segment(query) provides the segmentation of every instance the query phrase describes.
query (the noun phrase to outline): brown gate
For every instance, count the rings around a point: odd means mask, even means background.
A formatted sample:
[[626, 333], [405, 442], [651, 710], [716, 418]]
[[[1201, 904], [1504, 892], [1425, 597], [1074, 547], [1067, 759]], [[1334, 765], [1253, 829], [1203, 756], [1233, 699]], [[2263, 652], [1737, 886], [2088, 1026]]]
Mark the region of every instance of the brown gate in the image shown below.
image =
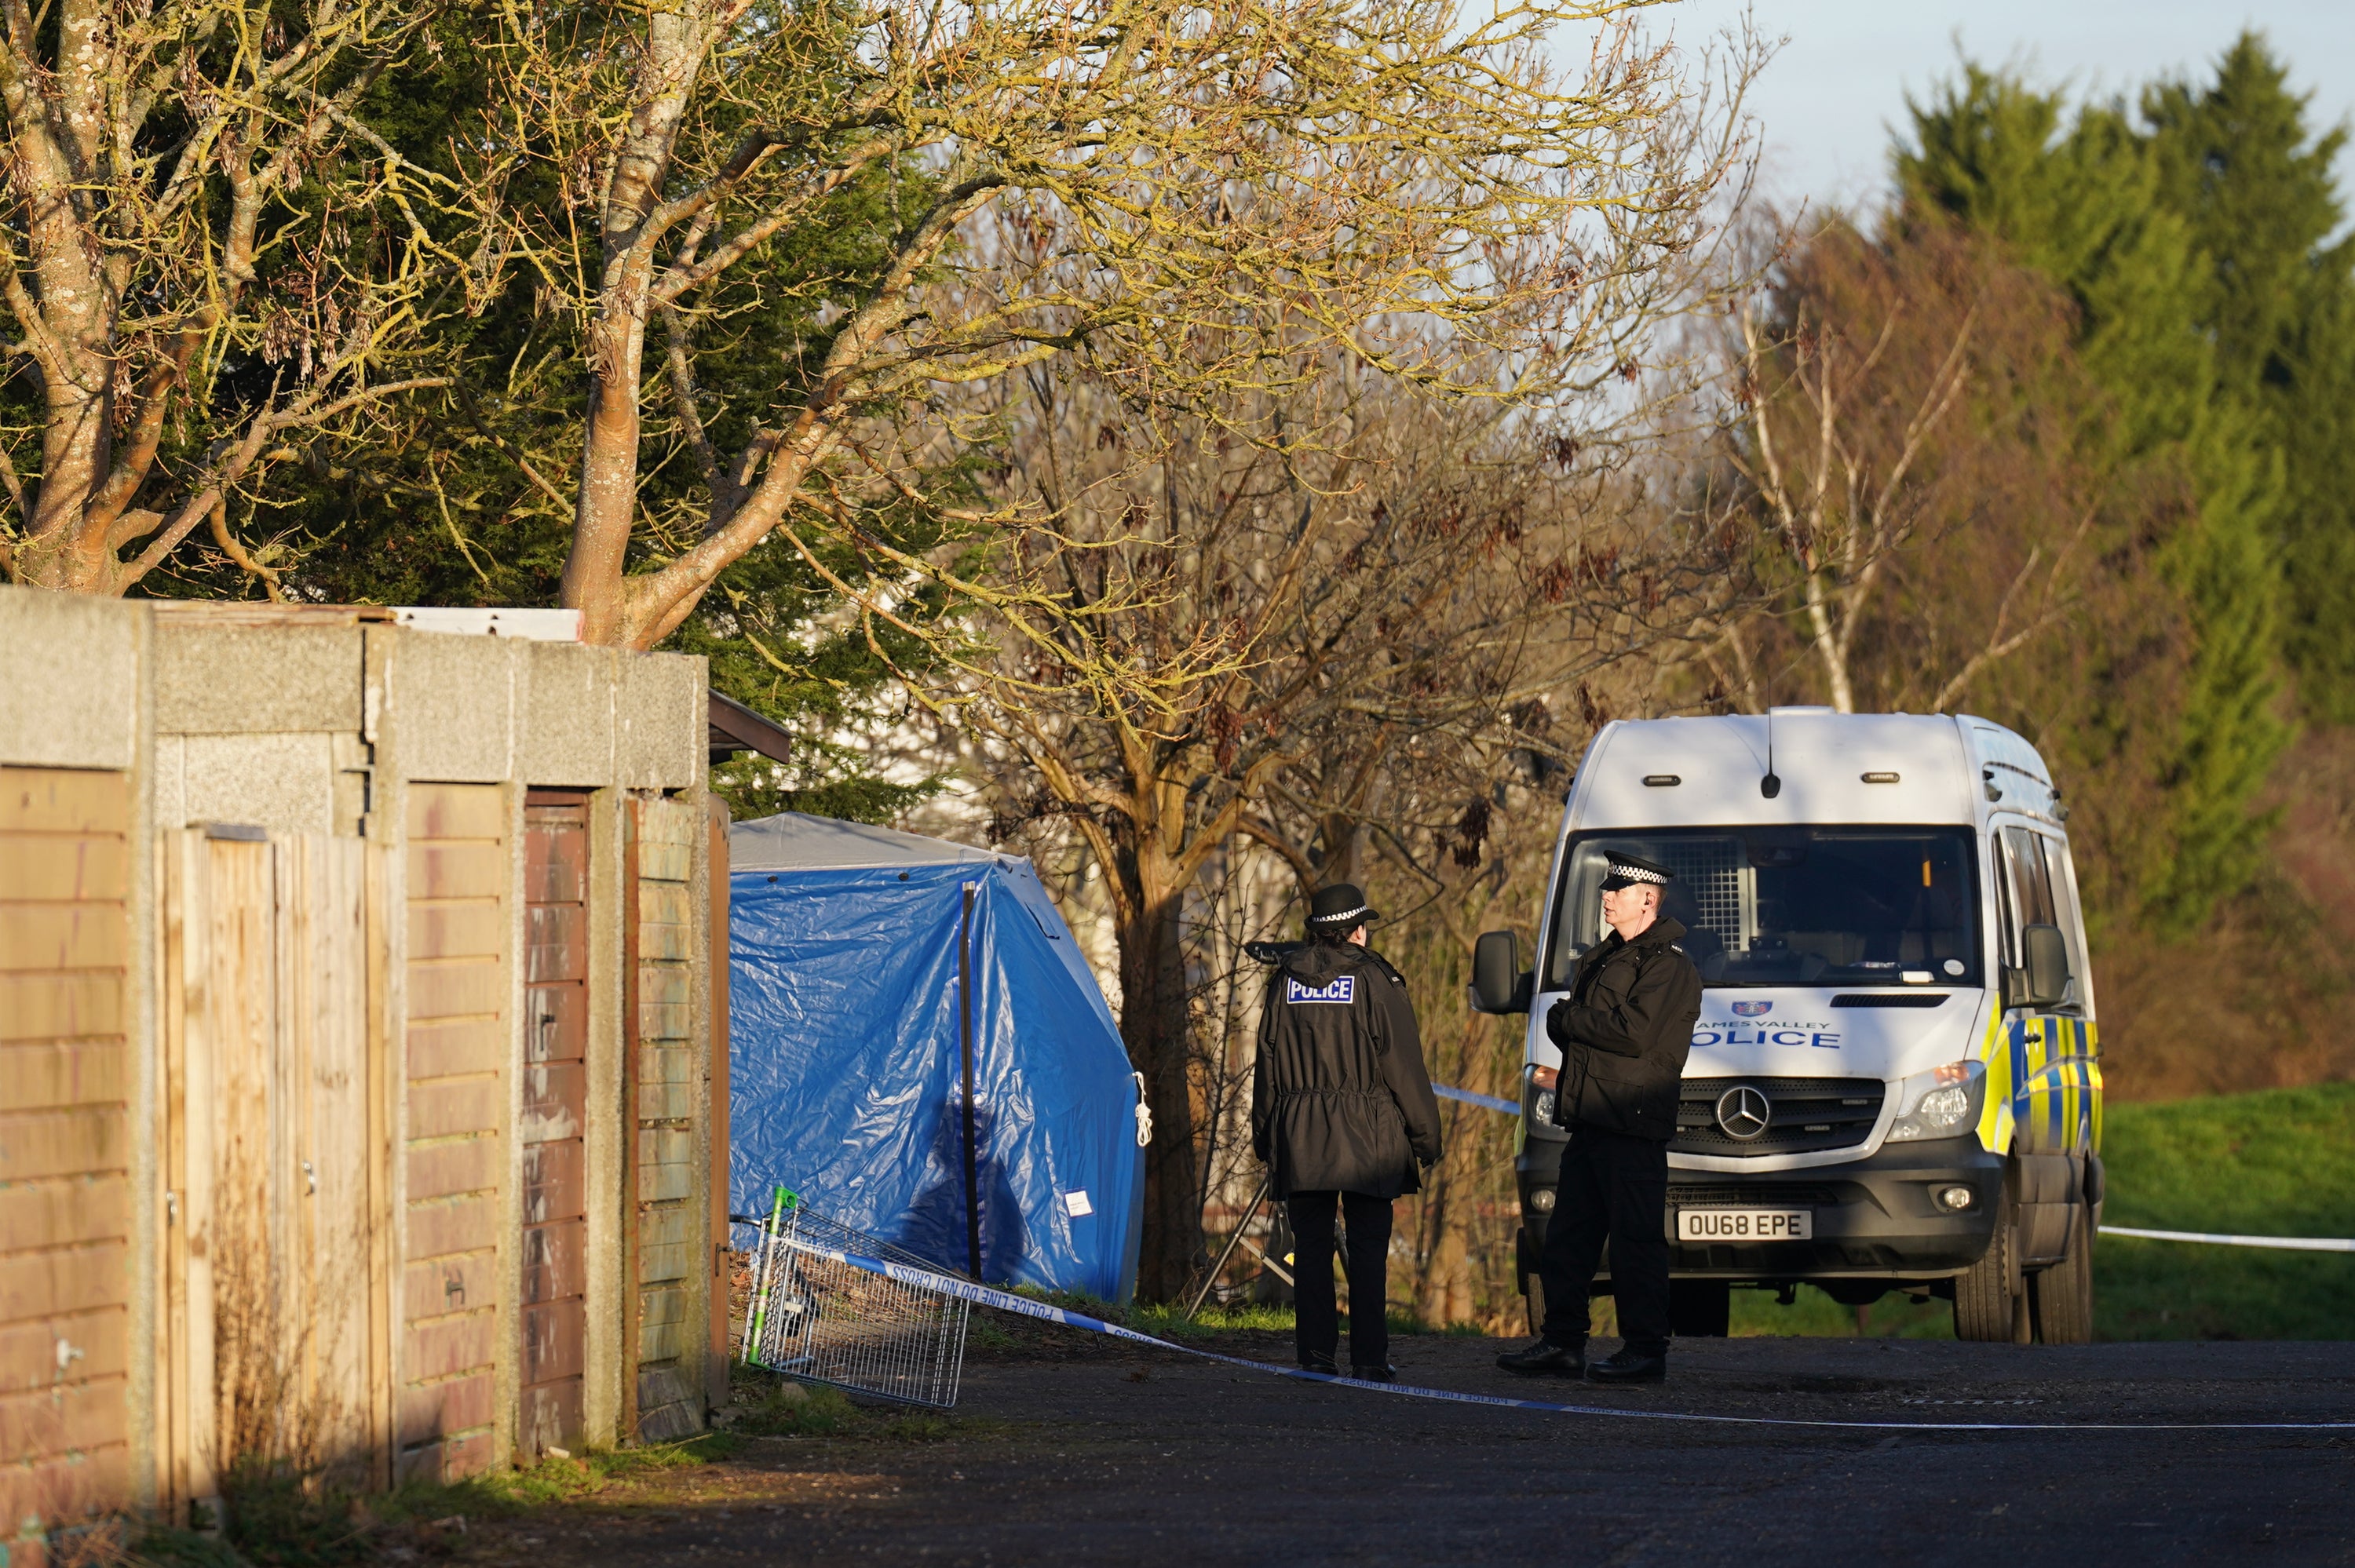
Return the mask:
[[581, 792], [535, 789], [526, 799], [526, 1028], [522, 1033], [522, 1108], [518, 1135], [522, 1171], [519, 1410], [516, 1431], [518, 1459], [536, 1461], [548, 1447], [577, 1447], [583, 1430], [586, 1189], [583, 1134], [586, 1121], [588, 795]]

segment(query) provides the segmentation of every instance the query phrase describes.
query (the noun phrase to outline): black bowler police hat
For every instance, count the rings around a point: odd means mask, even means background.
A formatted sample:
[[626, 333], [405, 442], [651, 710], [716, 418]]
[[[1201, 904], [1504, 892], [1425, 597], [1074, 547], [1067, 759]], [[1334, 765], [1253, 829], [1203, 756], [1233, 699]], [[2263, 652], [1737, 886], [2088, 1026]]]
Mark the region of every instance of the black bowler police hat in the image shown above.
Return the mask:
[[1380, 918], [1379, 914], [1368, 906], [1362, 890], [1351, 884], [1336, 884], [1317, 891], [1312, 897], [1308, 924], [1312, 930], [1346, 931], [1360, 924]]
[[1607, 874], [1602, 885], [1602, 891], [1608, 892], [1643, 885], [1663, 886], [1674, 879], [1672, 872], [1646, 859], [1628, 854], [1614, 853], [1609, 857]]

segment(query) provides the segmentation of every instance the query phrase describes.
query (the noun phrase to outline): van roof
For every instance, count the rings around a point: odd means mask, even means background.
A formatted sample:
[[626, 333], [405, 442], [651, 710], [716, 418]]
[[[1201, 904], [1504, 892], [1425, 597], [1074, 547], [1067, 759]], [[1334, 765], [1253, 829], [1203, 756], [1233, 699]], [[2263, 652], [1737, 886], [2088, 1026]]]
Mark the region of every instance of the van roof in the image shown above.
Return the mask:
[[1774, 770], [1783, 782], [1775, 799], [1763, 796], [1760, 782], [1767, 772], [1770, 716], [1744, 715], [1613, 722], [1595, 736], [1574, 781], [1564, 829], [1827, 823], [1980, 823], [1995, 811], [2014, 810], [2058, 822], [2061, 812], [2050, 769], [2033, 746], [2006, 727], [1969, 715], [1843, 715], [1828, 708], [1783, 707], [1771, 713]]

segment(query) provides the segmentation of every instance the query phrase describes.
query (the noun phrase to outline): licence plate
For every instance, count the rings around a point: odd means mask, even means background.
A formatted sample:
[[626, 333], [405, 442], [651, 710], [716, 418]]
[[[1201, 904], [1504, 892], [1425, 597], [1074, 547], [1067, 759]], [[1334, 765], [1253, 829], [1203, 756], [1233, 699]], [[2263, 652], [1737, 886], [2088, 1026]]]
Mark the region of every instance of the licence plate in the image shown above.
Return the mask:
[[1812, 1210], [1721, 1209], [1681, 1209], [1678, 1211], [1678, 1234], [1679, 1241], [1710, 1243], [1806, 1240], [1812, 1238]]

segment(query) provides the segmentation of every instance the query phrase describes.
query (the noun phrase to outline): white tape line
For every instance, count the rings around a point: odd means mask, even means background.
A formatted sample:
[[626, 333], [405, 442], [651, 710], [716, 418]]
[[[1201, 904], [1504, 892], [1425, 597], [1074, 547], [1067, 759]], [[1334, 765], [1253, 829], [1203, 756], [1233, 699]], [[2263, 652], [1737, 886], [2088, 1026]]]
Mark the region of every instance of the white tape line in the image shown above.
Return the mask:
[[1728, 1415], [1579, 1405], [1363, 1381], [1248, 1360], [1178, 1343], [970, 1281], [810, 1244], [790, 1236], [782, 1245], [899, 1281], [977, 1304], [1225, 1364], [1313, 1383], [1339, 1384], [1369, 1392], [1460, 1404], [1582, 1415], [1703, 1424], [1886, 1431], [2101, 1431], [2122, 1432], [2218, 1430], [2274, 1431], [2355, 1431], [2355, 1420], [2304, 1423], [2001, 1423], [1851, 1421]]
[[[2355, 1239], [2257, 1236], [2143, 1229], [2105, 1225], [2100, 1234], [2147, 1239], [2232, 1245], [2285, 1250], [2355, 1253]], [[1512, 1101], [1436, 1084], [1432, 1086], [1436, 1096], [1509, 1114], [1518, 1114], [1520, 1107]]]
[[2355, 1239], [2280, 1237], [2182, 1232], [2103, 1225], [2099, 1234], [2147, 1239], [2317, 1252], [2355, 1253]]

